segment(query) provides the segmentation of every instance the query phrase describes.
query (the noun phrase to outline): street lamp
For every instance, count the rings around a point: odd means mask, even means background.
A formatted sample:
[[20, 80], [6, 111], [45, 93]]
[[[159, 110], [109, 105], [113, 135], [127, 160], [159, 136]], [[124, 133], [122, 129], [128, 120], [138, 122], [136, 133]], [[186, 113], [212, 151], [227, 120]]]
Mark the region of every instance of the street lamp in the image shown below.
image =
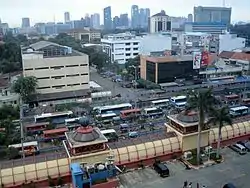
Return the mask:
[[[137, 67], [133, 65], [130, 65], [132, 66], [128, 66], [134, 69], [134, 88], [137, 89], [137, 81], [136, 83], [137, 77]], [[137, 101], [135, 101], [135, 108], [137, 108]]]

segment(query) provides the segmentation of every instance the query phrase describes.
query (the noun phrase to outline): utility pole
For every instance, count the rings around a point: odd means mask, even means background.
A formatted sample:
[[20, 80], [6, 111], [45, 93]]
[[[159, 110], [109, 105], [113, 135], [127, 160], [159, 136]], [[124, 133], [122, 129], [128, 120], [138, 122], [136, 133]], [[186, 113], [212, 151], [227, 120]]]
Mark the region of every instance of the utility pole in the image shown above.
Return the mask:
[[21, 140], [22, 154], [22, 158], [24, 159], [25, 158], [24, 147], [24, 137], [23, 122], [23, 108], [22, 97], [20, 96], [19, 104], [20, 102], [19, 107], [20, 105], [20, 126], [21, 136]]

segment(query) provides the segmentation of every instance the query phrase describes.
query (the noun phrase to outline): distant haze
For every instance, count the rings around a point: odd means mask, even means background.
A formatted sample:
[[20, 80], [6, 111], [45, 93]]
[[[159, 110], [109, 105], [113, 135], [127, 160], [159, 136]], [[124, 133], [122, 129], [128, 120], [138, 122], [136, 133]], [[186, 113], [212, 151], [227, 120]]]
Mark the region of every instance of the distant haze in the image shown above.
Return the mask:
[[[101, 17], [101, 24], [103, 21], [103, 8], [107, 6], [112, 6], [112, 17], [119, 15], [122, 13], [128, 13], [130, 16], [131, 9], [131, 5], [135, 4], [142, 8], [150, 8], [152, 14], [154, 14], [161, 11], [161, 9], [165, 10], [167, 15], [174, 16], [183, 16], [187, 17], [188, 13], [193, 13], [193, 6], [222, 6], [224, 0], [154, 0], [128, 0], [124, 1], [112, 0], [42, 0], [44, 1], [36, 0], [1, 0], [0, 11], [0, 17], [2, 22], [6, 22], [15, 27], [20, 26], [22, 17], [30, 17], [32, 25], [37, 22], [46, 22], [53, 21], [55, 16], [55, 21], [63, 21], [64, 17], [63, 16], [65, 11], [70, 11], [71, 20], [76, 20], [84, 17], [86, 13], [91, 14], [95, 13], [99, 13]], [[232, 19], [235, 23], [235, 21], [244, 21], [249, 20], [250, 16], [250, 0], [226, 0], [226, 7], [232, 7]]]

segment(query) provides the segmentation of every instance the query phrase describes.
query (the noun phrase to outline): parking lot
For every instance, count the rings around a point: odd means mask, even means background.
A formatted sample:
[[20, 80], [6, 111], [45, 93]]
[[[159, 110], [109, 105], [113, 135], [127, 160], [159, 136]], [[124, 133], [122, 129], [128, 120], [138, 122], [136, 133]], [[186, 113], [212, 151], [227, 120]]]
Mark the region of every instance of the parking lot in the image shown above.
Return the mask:
[[250, 183], [249, 179], [250, 175], [250, 153], [242, 156], [228, 148], [221, 150], [225, 160], [223, 163], [208, 167], [197, 170], [185, 170], [185, 168], [179, 161], [173, 162], [168, 162], [168, 166], [170, 170], [170, 177], [165, 178], [161, 178], [153, 169], [149, 168], [144, 169], [126, 173], [127, 174], [120, 175], [121, 188], [161, 188], [183, 188], [183, 182], [187, 180], [188, 181], [193, 183], [194, 185], [198, 184], [207, 186], [207, 188], [221, 188], [224, 184], [229, 182], [234, 183], [237, 188], [250, 188]]

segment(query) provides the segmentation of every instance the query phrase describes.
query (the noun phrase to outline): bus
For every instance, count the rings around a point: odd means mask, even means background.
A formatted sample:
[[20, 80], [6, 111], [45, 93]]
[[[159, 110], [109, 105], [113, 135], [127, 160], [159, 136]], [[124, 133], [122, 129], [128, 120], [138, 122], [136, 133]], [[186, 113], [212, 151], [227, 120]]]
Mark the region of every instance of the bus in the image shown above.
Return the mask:
[[178, 96], [174, 97], [171, 97], [170, 99], [170, 103], [174, 106], [179, 109], [181, 109], [185, 108], [185, 107], [187, 103], [187, 97], [185, 96]]
[[151, 101], [151, 102], [154, 107], [167, 108], [169, 104], [169, 99], [163, 99], [159, 100]]
[[209, 78], [209, 81], [214, 82], [227, 81], [228, 82], [236, 80], [235, 79], [235, 77], [233, 76], [225, 76], [223, 77], [219, 77]]
[[152, 108], [144, 108], [143, 112], [144, 110], [144, 116], [149, 117], [158, 116], [163, 115], [163, 111], [159, 108], [155, 107], [150, 107]]
[[132, 105], [129, 103], [122, 103], [124, 104], [111, 105], [105, 106], [95, 107], [94, 106], [93, 111], [97, 111], [99, 114], [103, 114], [109, 111], [119, 111], [119, 112], [123, 110], [127, 110], [132, 108]]
[[[39, 150], [38, 143], [37, 141], [34, 141], [30, 142], [24, 142], [23, 144], [24, 152], [25, 156], [27, 156], [39, 154]], [[19, 157], [22, 156], [22, 144], [12, 144], [14, 145], [9, 145], [8, 148], [16, 148], [19, 152], [19, 156], [13, 156], [13, 158]]]
[[239, 97], [240, 99], [239, 95], [235, 94], [230, 94], [232, 95], [228, 95], [224, 96], [224, 97], [226, 104], [231, 103], [235, 103], [239, 102]]
[[53, 124], [63, 124], [65, 121], [65, 119], [70, 118], [73, 114], [73, 112], [71, 111], [65, 111], [63, 112], [48, 113], [44, 113], [40, 115], [35, 115], [34, 118], [36, 123], [44, 122], [48, 122], [48, 121], [52, 123]]
[[246, 106], [241, 106], [237, 107], [234, 107], [230, 108], [229, 112], [232, 117], [237, 117], [247, 115], [249, 112], [249, 108]]
[[109, 123], [113, 121], [113, 119], [117, 117], [116, 113], [111, 112], [109, 113], [97, 115], [97, 118], [98, 122], [103, 123]]
[[49, 122], [41, 122], [43, 123], [38, 123], [26, 125], [25, 128], [28, 133], [38, 134], [42, 133], [42, 131], [46, 130], [47, 126], [48, 128]]
[[51, 141], [53, 139], [64, 139], [65, 137], [65, 132], [69, 131], [68, 130], [68, 128], [60, 128], [56, 129], [48, 130], [43, 131], [43, 138], [41, 138], [45, 141]]
[[250, 107], [250, 98], [249, 98], [242, 99], [242, 103], [241, 101], [242, 105]]
[[101, 132], [108, 140], [108, 142], [118, 141], [118, 135], [114, 129], [109, 129], [105, 130], [101, 130]]
[[121, 111], [120, 114], [121, 119], [125, 120], [130, 119], [137, 117], [141, 115], [141, 109], [135, 108], [137, 109], [133, 109], [125, 110]]
[[77, 118], [73, 118], [65, 119], [65, 125], [76, 123], [78, 123], [78, 121], [82, 118], [79, 117]]

